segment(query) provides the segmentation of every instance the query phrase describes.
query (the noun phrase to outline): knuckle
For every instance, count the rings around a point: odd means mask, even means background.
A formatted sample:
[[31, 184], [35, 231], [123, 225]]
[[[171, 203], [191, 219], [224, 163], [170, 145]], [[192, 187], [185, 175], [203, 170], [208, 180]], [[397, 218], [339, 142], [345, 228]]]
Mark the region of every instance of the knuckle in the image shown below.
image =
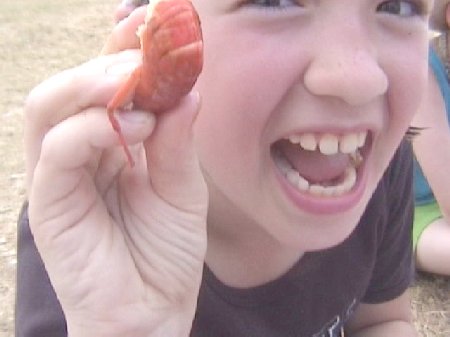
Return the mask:
[[40, 159], [47, 162], [51, 161], [54, 156], [58, 141], [56, 134], [53, 129], [50, 129], [43, 137], [41, 145], [41, 148]]
[[49, 123], [46, 119], [50, 119], [53, 112], [61, 99], [61, 92], [64, 87], [64, 79], [74, 71], [66, 70], [45, 80], [31, 90], [25, 99], [24, 108], [25, 123], [32, 123], [38, 125]]
[[40, 110], [40, 106], [42, 105], [44, 92], [43, 88], [43, 84], [41, 84], [32, 89], [26, 97], [24, 107], [24, 111], [25, 123], [30, 123], [28, 122], [34, 123], [39, 115], [38, 111]]

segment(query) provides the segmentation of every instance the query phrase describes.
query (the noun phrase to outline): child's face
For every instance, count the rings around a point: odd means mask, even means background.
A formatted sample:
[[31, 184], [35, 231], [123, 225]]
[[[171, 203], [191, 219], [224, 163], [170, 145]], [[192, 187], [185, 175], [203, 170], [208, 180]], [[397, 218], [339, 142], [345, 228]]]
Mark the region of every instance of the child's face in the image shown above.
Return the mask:
[[[196, 138], [201, 162], [209, 185], [211, 198], [209, 218], [210, 231], [220, 228], [245, 239], [245, 233], [255, 236], [262, 234], [282, 243], [309, 250], [332, 246], [346, 238], [356, 225], [389, 162], [406, 131], [424, 90], [427, 70], [427, 12], [433, 1], [331, 0], [316, 1], [272, 0], [193, 0], [201, 18], [205, 45], [205, 66], [197, 85], [203, 99], [201, 112], [196, 122]], [[303, 148], [319, 143], [322, 150], [309, 151]], [[305, 143], [301, 146], [296, 143], [300, 137]]]

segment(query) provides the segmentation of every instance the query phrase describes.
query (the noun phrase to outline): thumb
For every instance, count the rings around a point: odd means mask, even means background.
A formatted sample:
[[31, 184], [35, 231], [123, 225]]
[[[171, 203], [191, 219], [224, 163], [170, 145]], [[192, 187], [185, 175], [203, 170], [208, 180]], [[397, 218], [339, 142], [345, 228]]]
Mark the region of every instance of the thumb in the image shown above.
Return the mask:
[[196, 205], [205, 206], [207, 197], [206, 186], [200, 167], [194, 144], [193, 125], [200, 108], [200, 95], [196, 92], [192, 92], [181, 100], [180, 104], [173, 109], [159, 115], [155, 130], [145, 144], [149, 174], [153, 188], [158, 195], [167, 202], [181, 209], [187, 210]]

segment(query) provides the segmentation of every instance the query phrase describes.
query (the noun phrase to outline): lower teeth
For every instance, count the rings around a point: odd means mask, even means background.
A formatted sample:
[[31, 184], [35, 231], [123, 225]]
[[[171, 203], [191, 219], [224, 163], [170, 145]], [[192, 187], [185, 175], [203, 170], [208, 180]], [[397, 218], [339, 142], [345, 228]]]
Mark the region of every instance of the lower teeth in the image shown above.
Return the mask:
[[[310, 193], [311, 195], [329, 197], [342, 195], [348, 192], [355, 186], [357, 174], [356, 173], [356, 168], [362, 163], [362, 158], [359, 153], [355, 154], [350, 162], [350, 166], [346, 168], [343, 179], [336, 185], [327, 185], [327, 186], [316, 183], [311, 183], [299, 174], [281, 154], [277, 153], [275, 155], [275, 162], [290, 184], [300, 191]], [[354, 160], [354, 158], [358, 158], [358, 160]]]

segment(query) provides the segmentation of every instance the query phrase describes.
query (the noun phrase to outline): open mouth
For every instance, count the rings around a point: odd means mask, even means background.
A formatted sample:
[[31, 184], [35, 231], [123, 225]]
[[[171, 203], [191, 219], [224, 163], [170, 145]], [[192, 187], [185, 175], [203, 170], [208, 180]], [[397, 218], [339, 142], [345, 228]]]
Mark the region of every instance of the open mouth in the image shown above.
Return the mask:
[[292, 135], [274, 143], [271, 148], [272, 157], [276, 165], [288, 183], [302, 193], [317, 197], [335, 197], [347, 194], [354, 189], [357, 183], [359, 169], [364, 161], [365, 149], [369, 147], [370, 138], [367, 131], [349, 132], [344, 134], [322, 133], [305, 133]]

